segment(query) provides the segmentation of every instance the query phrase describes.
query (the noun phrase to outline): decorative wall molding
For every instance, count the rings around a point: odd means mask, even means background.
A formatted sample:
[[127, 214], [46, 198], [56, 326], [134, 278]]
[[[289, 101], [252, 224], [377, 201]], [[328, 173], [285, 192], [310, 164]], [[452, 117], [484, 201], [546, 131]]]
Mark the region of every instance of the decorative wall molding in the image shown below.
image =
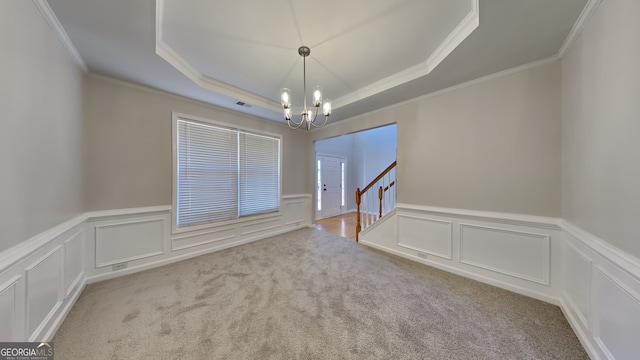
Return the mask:
[[567, 37], [560, 48], [558, 52], [558, 57], [563, 58], [568, 52], [584, 29], [594, 13], [599, 6], [602, 0], [589, 0], [585, 6], [582, 11]]
[[398, 209], [408, 212], [410, 211], [425, 214], [429, 214], [439, 216], [453, 217], [459, 219], [464, 219], [481, 221], [495, 223], [499, 223], [518, 226], [540, 228], [554, 230], [560, 230], [557, 218], [530, 215], [506, 213], [460, 209], [445, 208], [410, 204], [402, 203], [398, 203]]
[[[95, 267], [101, 267], [108, 266], [120, 263], [143, 259], [164, 254], [164, 242], [165, 236], [164, 232], [165, 224], [165, 219], [161, 217], [153, 219], [121, 221], [105, 225], [96, 225], [95, 228]], [[132, 253], [131, 248], [137, 250]], [[146, 240], [146, 244], [141, 242]]]
[[[554, 304], [558, 304], [558, 285], [561, 272], [559, 261], [552, 261], [552, 254], [561, 252], [561, 233], [555, 218], [421, 206], [401, 203], [390, 217], [378, 221], [360, 234], [360, 243], [373, 247], [432, 266]], [[450, 255], [443, 251], [433, 251], [434, 246], [438, 249], [445, 249], [447, 245], [452, 250]], [[445, 231], [445, 227], [451, 226], [451, 231]]]
[[479, 0], [472, 0], [472, 9], [465, 17], [448, 35], [443, 41], [425, 61], [397, 73], [376, 81], [353, 92], [336, 99], [333, 102], [335, 109], [347, 105], [416, 79], [428, 75], [434, 69], [479, 26]]
[[[0, 327], [0, 339], [7, 341], [50, 341], [87, 284], [145, 270], [265, 238], [311, 225], [311, 194], [299, 194], [282, 196], [281, 214], [249, 218], [234, 224], [172, 235], [170, 229], [172, 206], [161, 206], [88, 212], [79, 215], [0, 253], [0, 322], [9, 326]], [[233, 235], [223, 239], [219, 236], [229, 229]]]
[[564, 231], [580, 241], [581, 244], [587, 247], [592, 251], [603, 257], [621, 270], [633, 277], [636, 281], [640, 281], [640, 259], [637, 258], [619, 249], [605, 241], [590, 233], [565, 220], [561, 220], [557, 223], [562, 229]]
[[559, 224], [563, 230], [563, 266], [564, 278], [560, 299], [562, 310], [576, 334], [592, 359], [619, 359], [634, 358], [639, 350], [635, 334], [640, 331], [640, 282], [639, 276], [640, 260], [616, 248], [593, 235], [564, 220], [560, 220]]
[[[460, 224], [460, 263], [485, 269], [517, 278], [538, 283], [544, 285], [550, 286], [550, 235], [544, 235], [521, 231], [509, 230], [492, 226], [483, 226], [464, 224]], [[467, 259], [465, 256], [465, 241], [474, 242], [483, 242], [480, 247], [485, 248], [502, 249], [506, 254], [497, 254], [491, 259]], [[469, 239], [465, 236], [465, 229], [475, 230], [487, 233], [492, 233], [495, 239], [489, 240], [481, 238]], [[539, 276], [514, 269], [515, 265], [522, 267], [524, 261], [533, 261], [532, 267], [537, 267], [540, 273]], [[522, 241], [509, 249], [509, 243], [517, 241], [519, 238], [536, 239], [542, 242], [536, 246], [525, 245]], [[512, 253], [521, 252], [527, 255], [526, 258], [514, 259]], [[502, 244], [492, 244], [492, 240], [498, 240], [502, 237]], [[473, 252], [469, 255], [473, 256]]]
[[[398, 236], [398, 246], [417, 252], [433, 255], [448, 260], [452, 260], [453, 248], [453, 223], [450, 221], [435, 219], [413, 215], [402, 214], [398, 216], [399, 227], [404, 228], [401, 224], [404, 219], [418, 221], [422, 226], [417, 226], [417, 231], [411, 234], [406, 234], [402, 237]], [[419, 246], [417, 242], [423, 243]]]
[[53, 12], [46, 0], [32, 0], [37, 9], [39, 10], [43, 17], [47, 22], [75, 63], [80, 67], [84, 74], [88, 74], [89, 72], [87, 65], [82, 58], [66, 32]]

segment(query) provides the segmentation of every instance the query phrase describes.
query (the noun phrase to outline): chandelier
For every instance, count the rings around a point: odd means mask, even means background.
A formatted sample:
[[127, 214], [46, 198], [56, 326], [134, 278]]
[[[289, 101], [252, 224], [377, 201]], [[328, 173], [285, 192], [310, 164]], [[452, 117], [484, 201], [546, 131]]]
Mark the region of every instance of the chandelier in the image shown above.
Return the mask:
[[[313, 87], [312, 104], [315, 109], [307, 109], [306, 86], [306, 57], [310, 55], [310, 48], [306, 46], [301, 46], [298, 50], [298, 54], [303, 57], [303, 84], [304, 94], [303, 109], [301, 113], [301, 117], [298, 122], [292, 119], [291, 94], [290, 89], [286, 88], [281, 89], [281, 102], [284, 112], [284, 117], [291, 129], [299, 129], [304, 123], [308, 131], [313, 127], [319, 128], [325, 125], [331, 113], [331, 103], [329, 99], [325, 99], [323, 103], [322, 92], [322, 88], [318, 86]], [[321, 124], [317, 124], [316, 121], [319, 109], [321, 106], [324, 117], [324, 122]]]

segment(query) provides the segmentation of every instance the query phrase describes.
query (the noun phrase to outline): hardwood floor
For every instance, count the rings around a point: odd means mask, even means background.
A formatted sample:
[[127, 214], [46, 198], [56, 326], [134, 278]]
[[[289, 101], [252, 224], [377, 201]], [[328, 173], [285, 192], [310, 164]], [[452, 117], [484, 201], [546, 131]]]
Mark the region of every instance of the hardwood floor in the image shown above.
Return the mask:
[[315, 221], [316, 228], [333, 234], [347, 238], [355, 241], [356, 233], [356, 228], [357, 220], [356, 213], [352, 212], [337, 216], [323, 219]]

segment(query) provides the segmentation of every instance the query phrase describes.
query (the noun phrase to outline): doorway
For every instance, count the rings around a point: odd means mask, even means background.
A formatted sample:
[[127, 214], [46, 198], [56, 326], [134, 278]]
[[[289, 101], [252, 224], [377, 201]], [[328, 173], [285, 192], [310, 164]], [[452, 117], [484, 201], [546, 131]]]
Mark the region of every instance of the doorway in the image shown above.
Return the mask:
[[316, 157], [316, 219], [327, 218], [342, 214], [345, 207], [345, 197], [347, 162], [346, 158], [331, 155], [317, 154]]

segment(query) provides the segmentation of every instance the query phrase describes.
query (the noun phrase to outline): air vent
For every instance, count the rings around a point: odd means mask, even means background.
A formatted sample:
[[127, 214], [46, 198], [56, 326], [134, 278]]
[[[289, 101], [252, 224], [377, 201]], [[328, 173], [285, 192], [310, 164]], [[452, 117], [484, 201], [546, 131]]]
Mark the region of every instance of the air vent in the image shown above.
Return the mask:
[[253, 106], [250, 104], [246, 103], [242, 101], [238, 101], [237, 100], [236, 105], [241, 106], [246, 108], [250, 108]]

